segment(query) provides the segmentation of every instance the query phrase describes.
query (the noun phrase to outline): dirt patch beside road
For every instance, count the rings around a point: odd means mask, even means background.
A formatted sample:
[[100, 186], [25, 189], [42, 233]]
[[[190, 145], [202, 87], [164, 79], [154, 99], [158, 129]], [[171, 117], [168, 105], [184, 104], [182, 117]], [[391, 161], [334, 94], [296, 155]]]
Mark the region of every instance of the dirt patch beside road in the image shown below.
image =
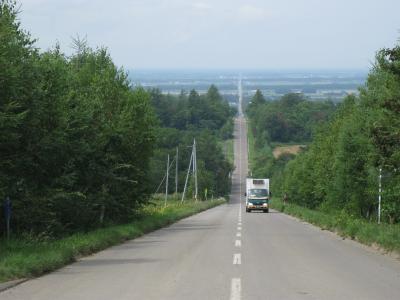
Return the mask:
[[285, 154], [293, 154], [295, 155], [302, 151], [307, 146], [303, 145], [291, 145], [289, 146], [285, 146], [275, 147], [273, 151], [273, 154], [276, 160], [278, 158], [282, 155]]

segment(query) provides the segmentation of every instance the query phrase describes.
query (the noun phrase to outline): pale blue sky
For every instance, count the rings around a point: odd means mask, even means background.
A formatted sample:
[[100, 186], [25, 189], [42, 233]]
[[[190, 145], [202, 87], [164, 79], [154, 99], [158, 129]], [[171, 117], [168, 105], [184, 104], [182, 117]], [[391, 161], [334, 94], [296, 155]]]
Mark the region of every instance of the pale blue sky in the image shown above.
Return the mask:
[[392, 47], [397, 43], [400, 36], [400, 0], [208, 0], [86, 0], [20, 0], [22, 12], [20, 16], [24, 28], [31, 32], [32, 36], [38, 39], [37, 45], [44, 49], [51, 47], [58, 41], [65, 52], [70, 53], [71, 35], [87, 36], [90, 46], [106, 46], [117, 64], [129, 68], [167, 68], [290, 69], [314, 69], [329, 68], [368, 69], [373, 61], [375, 52], [382, 47]]

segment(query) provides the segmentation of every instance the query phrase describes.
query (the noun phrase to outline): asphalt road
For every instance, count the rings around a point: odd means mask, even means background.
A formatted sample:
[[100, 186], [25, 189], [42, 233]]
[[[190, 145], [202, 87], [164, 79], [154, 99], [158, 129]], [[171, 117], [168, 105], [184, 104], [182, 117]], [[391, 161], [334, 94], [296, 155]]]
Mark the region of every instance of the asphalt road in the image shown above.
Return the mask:
[[97, 300], [108, 299], [180, 299], [185, 300], [208, 299], [363, 299], [400, 299], [400, 262], [349, 240], [344, 240], [332, 234], [280, 213], [245, 213], [243, 200], [244, 187], [243, 183], [247, 173], [247, 144], [245, 120], [240, 116], [236, 121], [235, 159], [236, 169], [233, 178], [232, 196], [230, 203], [185, 219], [173, 225], [83, 259], [60, 270], [25, 283], [0, 293], [0, 300], [17, 299], [55, 300], [89, 299]]

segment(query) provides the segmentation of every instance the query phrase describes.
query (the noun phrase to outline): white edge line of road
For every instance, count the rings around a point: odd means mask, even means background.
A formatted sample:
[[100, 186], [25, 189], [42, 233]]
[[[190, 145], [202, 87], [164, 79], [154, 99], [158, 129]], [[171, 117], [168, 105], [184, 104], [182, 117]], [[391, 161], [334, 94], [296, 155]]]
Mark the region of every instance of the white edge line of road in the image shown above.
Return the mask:
[[0, 293], [8, 289], [12, 288], [29, 280], [28, 278], [23, 278], [25, 279], [20, 279], [6, 282], [2, 283], [0, 283]]

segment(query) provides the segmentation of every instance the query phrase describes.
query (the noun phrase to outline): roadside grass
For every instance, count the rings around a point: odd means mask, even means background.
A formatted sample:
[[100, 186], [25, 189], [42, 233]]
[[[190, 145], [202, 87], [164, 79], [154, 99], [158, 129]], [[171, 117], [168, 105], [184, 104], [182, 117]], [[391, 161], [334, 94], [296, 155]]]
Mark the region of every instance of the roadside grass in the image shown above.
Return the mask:
[[379, 224], [360, 219], [355, 218], [343, 212], [336, 214], [327, 213], [316, 210], [312, 210], [295, 204], [283, 204], [282, 200], [274, 197], [271, 202], [271, 207], [277, 210], [296, 217], [319, 227], [324, 230], [328, 230], [336, 233], [343, 237], [352, 239], [367, 245], [373, 246], [377, 246], [387, 251], [394, 251], [400, 254], [400, 224], [391, 225], [389, 224]]
[[85, 256], [123, 242], [127, 240], [132, 239], [170, 224], [178, 220], [216, 206], [225, 203], [226, 199], [222, 199], [195, 202], [186, 200], [182, 205], [179, 200], [169, 199], [166, 206], [164, 206], [164, 201], [155, 199], [143, 208], [137, 220], [131, 223], [122, 225], [116, 225], [99, 229], [85, 233], [77, 233], [59, 240], [41, 241], [30, 239], [11, 239], [10, 241], [0, 240], [0, 282], [22, 278], [28, 278], [38, 276], [50, 271], [55, 270], [67, 264], [75, 261], [80, 257]]
[[253, 168], [255, 165], [255, 142], [253, 134], [251, 128], [250, 120], [246, 119], [247, 121], [247, 133], [248, 151], [248, 158], [249, 172], [251, 175], [251, 171], [255, 168]]
[[234, 164], [234, 139], [226, 139], [228, 140], [220, 141], [219, 143], [227, 160], [232, 164]]

